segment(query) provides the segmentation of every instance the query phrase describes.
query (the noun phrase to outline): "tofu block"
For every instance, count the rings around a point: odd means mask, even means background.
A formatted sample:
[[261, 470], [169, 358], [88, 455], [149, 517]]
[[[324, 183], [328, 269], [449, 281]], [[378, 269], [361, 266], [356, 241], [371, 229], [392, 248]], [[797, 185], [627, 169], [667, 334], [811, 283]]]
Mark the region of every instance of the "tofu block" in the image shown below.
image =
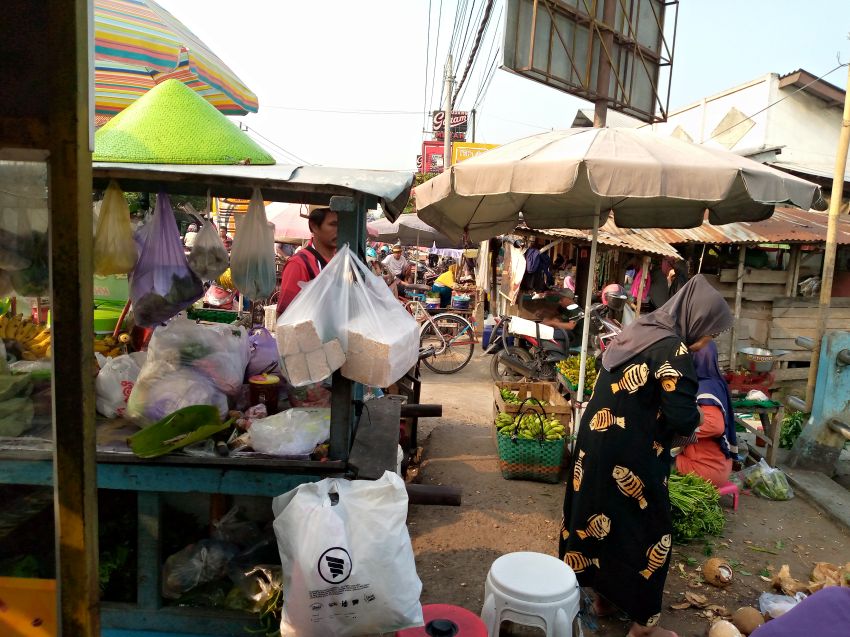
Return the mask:
[[311, 382], [305, 354], [296, 354], [284, 357], [284, 366], [288, 374], [288, 379], [291, 385], [296, 386], [301, 386]]
[[332, 372], [342, 367], [346, 360], [345, 354], [340, 343], [336, 338], [322, 345], [327, 361], [328, 366]]
[[278, 346], [278, 350], [281, 356], [284, 357], [300, 353], [300, 349], [296, 339], [294, 330], [292, 325], [281, 325], [276, 328], [275, 334]]
[[319, 382], [331, 375], [332, 371], [328, 365], [328, 363], [324, 348], [320, 347], [319, 349], [305, 354], [309, 375], [311, 382]]
[[312, 321], [308, 320], [293, 324], [295, 337], [301, 352], [305, 354], [316, 350], [322, 348], [322, 341], [315, 326]]

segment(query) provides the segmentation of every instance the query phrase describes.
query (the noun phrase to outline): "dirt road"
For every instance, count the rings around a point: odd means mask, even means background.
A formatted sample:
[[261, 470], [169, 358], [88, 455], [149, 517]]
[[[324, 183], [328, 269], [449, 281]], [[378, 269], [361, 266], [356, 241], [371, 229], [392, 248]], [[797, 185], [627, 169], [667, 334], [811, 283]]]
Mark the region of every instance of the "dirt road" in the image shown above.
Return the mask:
[[[564, 485], [502, 480], [491, 430], [492, 383], [489, 377], [489, 357], [479, 358], [477, 351], [469, 366], [456, 375], [441, 376], [425, 372], [422, 403], [443, 403], [443, 418], [421, 421], [420, 443], [426, 447], [419, 480], [425, 484], [449, 484], [463, 488], [462, 507], [411, 506], [409, 521], [419, 574], [424, 584], [422, 603], [451, 603], [480, 613], [485, 578], [492, 562], [504, 553], [527, 550], [556, 555]], [[686, 546], [675, 546], [666, 588], [662, 624], [684, 637], [703, 637], [709, 622], [699, 609], [671, 610], [669, 604], [681, 601], [686, 590], [707, 596], [708, 603], [726, 607], [731, 612], [744, 605], [756, 605], [759, 595], [771, 586], [761, 578], [787, 564], [796, 578], [805, 580], [815, 562], [824, 561], [843, 564], [850, 561], [850, 536], [799, 497], [787, 502], [773, 502], [742, 494], [737, 514], [728, 509], [725, 537]], [[733, 584], [723, 591], [702, 583], [698, 569], [709, 552], [730, 562], [735, 572]], [[619, 620], [607, 620], [591, 635], [622, 637], [628, 624]]]

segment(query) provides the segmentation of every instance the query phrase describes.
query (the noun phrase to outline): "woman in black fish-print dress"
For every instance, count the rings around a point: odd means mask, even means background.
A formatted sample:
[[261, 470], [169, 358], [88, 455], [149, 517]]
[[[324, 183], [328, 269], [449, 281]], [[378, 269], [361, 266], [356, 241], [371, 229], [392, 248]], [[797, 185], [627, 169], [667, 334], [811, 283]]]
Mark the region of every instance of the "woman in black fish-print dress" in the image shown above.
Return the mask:
[[627, 327], [603, 355], [603, 367], [581, 422], [567, 485], [559, 550], [560, 557], [575, 570], [580, 584], [596, 591], [595, 608], [600, 615], [621, 608], [632, 620], [629, 637], [669, 637], [675, 634], [659, 627], [663, 589], [670, 559], [672, 526], [667, 483], [671, 465], [670, 444], [674, 435], [690, 436], [701, 420], [696, 401], [698, 383], [690, 354], [705, 345], [713, 336], [731, 328], [732, 316], [727, 303], [702, 276], [696, 276], [662, 307]]

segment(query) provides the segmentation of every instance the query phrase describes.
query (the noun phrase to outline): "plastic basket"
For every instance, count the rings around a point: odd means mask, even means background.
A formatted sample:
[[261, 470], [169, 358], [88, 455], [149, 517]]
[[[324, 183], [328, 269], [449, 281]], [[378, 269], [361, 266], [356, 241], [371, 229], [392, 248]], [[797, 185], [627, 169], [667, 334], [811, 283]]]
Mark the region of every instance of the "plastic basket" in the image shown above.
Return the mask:
[[[563, 438], [559, 440], [546, 440], [544, 436], [539, 439], [524, 439], [516, 437], [516, 427], [511, 435], [497, 433], [497, 444], [499, 459], [499, 465], [503, 478], [510, 480], [527, 480], [551, 483], [557, 483], [559, 479], [564, 451], [567, 439]], [[525, 400], [519, 412], [520, 417], [526, 413], [535, 413], [537, 417], [545, 419], [546, 413], [541, 414], [537, 411], [523, 410]]]

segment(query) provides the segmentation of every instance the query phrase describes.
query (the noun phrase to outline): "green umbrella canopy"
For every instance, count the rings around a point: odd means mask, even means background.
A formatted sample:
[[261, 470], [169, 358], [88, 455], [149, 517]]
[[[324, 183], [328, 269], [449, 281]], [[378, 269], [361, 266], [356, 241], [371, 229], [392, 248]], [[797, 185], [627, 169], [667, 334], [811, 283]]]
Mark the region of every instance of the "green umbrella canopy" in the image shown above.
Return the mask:
[[178, 80], [170, 79], [153, 88], [113, 118], [95, 133], [94, 161], [170, 164], [236, 164], [245, 163], [266, 165], [275, 163], [273, 158], [199, 94]]

